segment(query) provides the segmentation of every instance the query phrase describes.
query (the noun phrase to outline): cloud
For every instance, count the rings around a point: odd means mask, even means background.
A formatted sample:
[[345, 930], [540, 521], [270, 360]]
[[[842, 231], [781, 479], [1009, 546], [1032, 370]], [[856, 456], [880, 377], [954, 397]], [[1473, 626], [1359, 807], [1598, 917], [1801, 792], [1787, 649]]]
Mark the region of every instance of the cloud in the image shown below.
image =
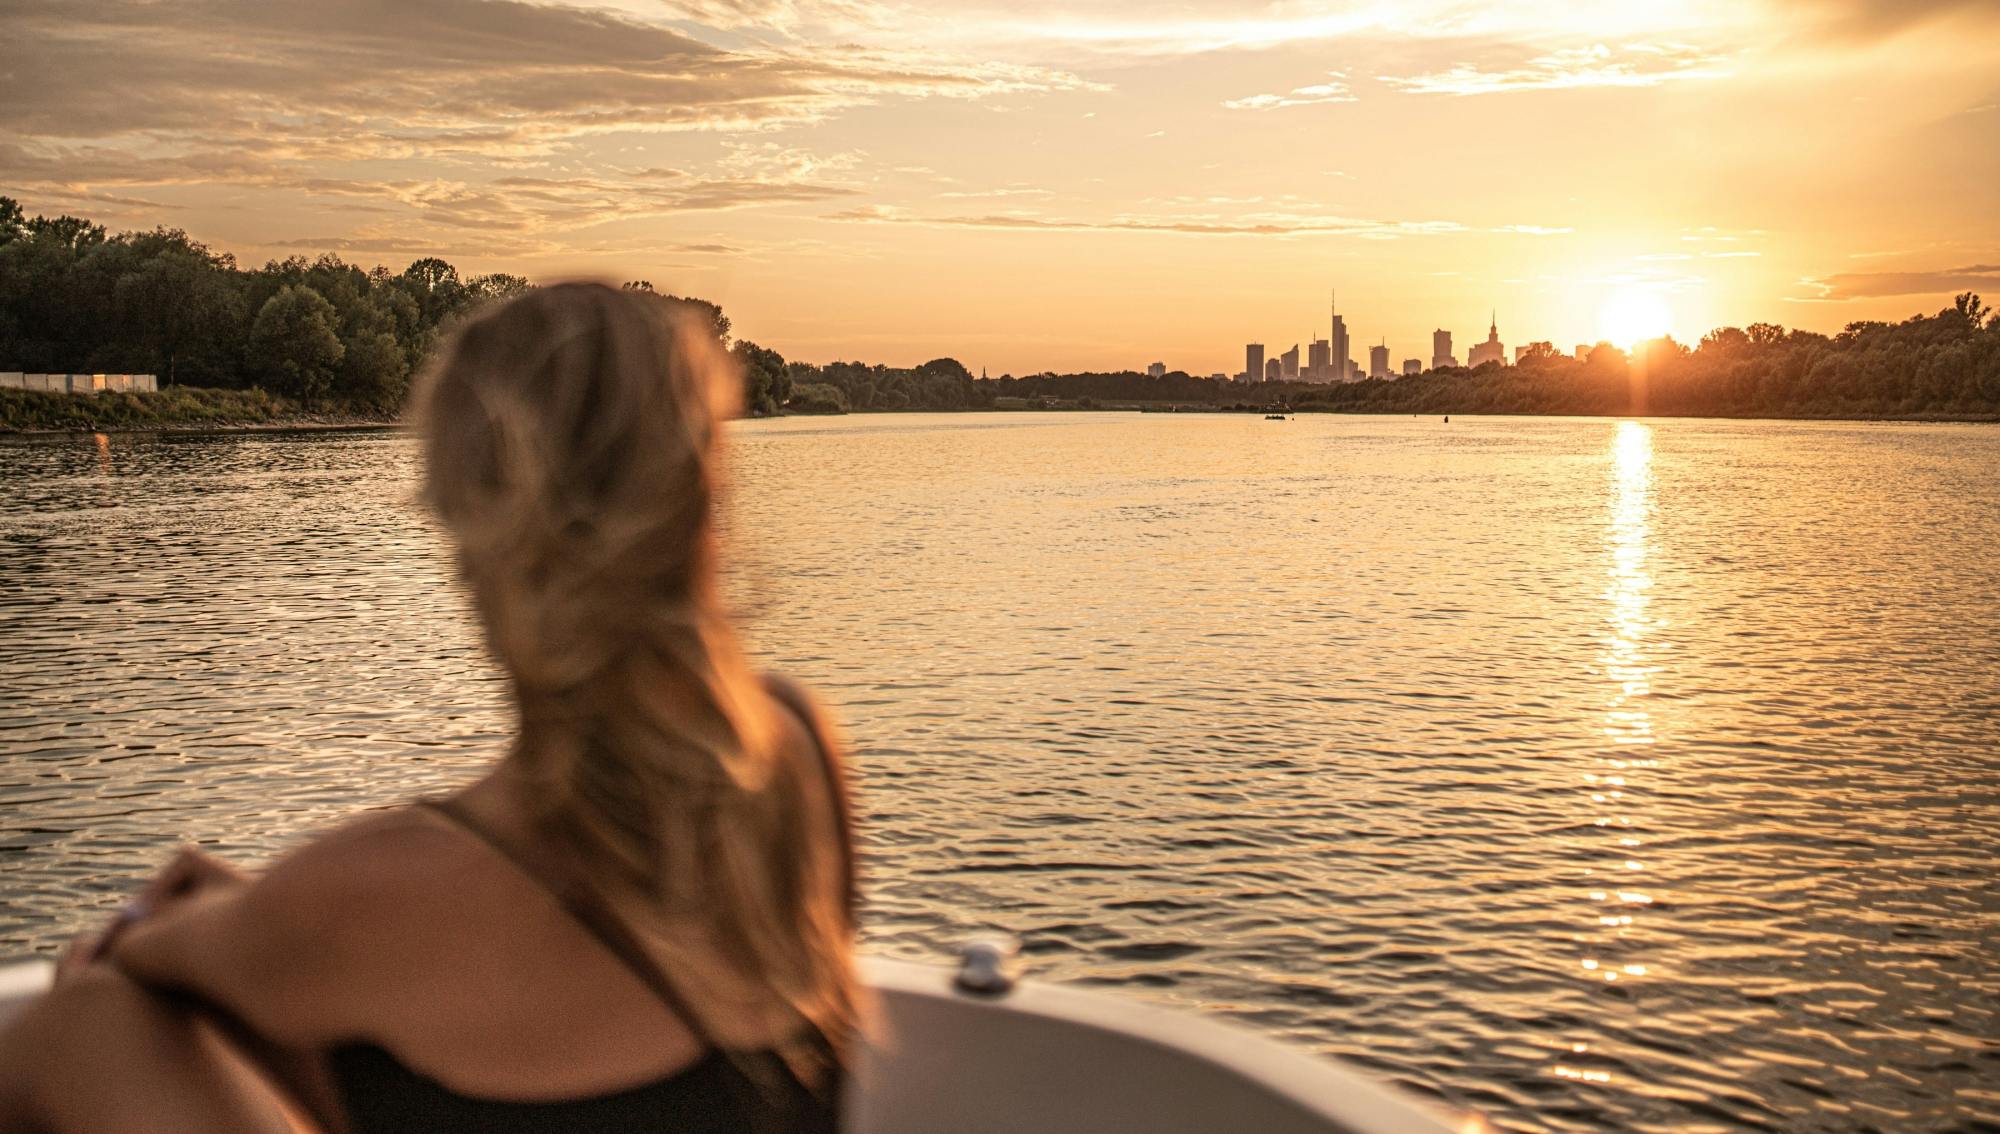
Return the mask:
[[826, 215], [824, 219], [847, 222], [1006, 230], [1132, 232], [1200, 236], [1246, 237], [1341, 236], [1378, 240], [1484, 232], [1551, 234], [1570, 230], [1528, 225], [1513, 225], [1490, 229], [1477, 229], [1457, 222], [1440, 220], [1392, 221], [1284, 213], [1253, 214], [1232, 218], [1213, 215], [1183, 216], [1127, 215], [1098, 220], [1042, 216], [1021, 212], [974, 215], [923, 216], [895, 207], [868, 205]]
[[1840, 39], [1865, 40], [1885, 38], [1915, 27], [1933, 22], [1947, 16], [1964, 14], [1992, 16], [1994, 11], [1991, 0], [1783, 0], [1779, 7], [1785, 18], [1800, 19], [1823, 36]]
[[1833, 301], [1906, 295], [1947, 294], [1966, 291], [2000, 292], [2000, 263], [1971, 265], [1948, 269], [1860, 273], [1839, 273], [1801, 281], [1819, 292], [1815, 299]]
[[739, 130], [816, 121], [840, 110], [888, 97], [982, 97], [1013, 91], [1059, 89], [1085, 85], [1075, 77], [1035, 68], [842, 47], [803, 52], [761, 47], [719, 48], [680, 30], [609, 12], [515, 0], [322, 0], [307, 4], [236, 0], [167, 4], [136, 0], [48, 0], [0, 8], [0, 36], [37, 63], [0, 72], [11, 128], [25, 135], [81, 139], [159, 132], [229, 137], [254, 129], [303, 135], [341, 134], [497, 148], [545, 146], [550, 140], [617, 130]]
[[1014, 197], [1047, 197], [1053, 195], [1052, 191], [1044, 188], [1030, 187], [1002, 187], [975, 191], [948, 191], [935, 194], [941, 199], [984, 199]]
[[1344, 73], [1332, 72], [1334, 81], [1298, 87], [1283, 95], [1262, 94], [1224, 101], [1221, 105], [1228, 109], [1243, 110], [1266, 110], [1297, 106], [1355, 102], [1356, 98], [1343, 81]]
[[[679, 171], [619, 171], [599, 157], [606, 135], [711, 132], [739, 135], [816, 122], [851, 108], [897, 99], [966, 98], [1089, 86], [1073, 76], [1026, 66], [841, 47], [806, 52], [756, 44], [719, 48], [684, 30], [606, 11], [506, 0], [321, 0], [304, 4], [241, 0], [49, 0], [0, 6], [0, 40], [35, 65], [0, 68], [0, 163], [14, 192], [31, 199], [140, 202], [116, 192], [137, 187], [220, 185], [285, 193], [353, 212], [394, 214], [424, 224], [500, 232], [593, 224], [617, 218], [827, 199], [849, 194], [860, 153], [824, 153], [732, 136], [711, 168]], [[345, 240], [390, 239], [356, 232]]]
[[1519, 91], [1613, 87], [1650, 87], [1673, 81], [1720, 78], [1730, 74], [1724, 57], [1690, 45], [1632, 43], [1614, 49], [1599, 42], [1590, 46], [1564, 49], [1537, 56], [1510, 67], [1491, 69], [1462, 63], [1448, 70], [1404, 77], [1382, 76], [1382, 81], [1409, 93], [1465, 96]]

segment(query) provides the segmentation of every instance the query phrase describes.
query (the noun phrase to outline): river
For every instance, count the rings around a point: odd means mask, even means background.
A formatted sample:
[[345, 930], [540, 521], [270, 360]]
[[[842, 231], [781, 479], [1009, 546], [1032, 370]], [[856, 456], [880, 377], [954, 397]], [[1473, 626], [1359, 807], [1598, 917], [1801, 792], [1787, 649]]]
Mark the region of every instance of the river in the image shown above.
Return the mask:
[[[2000, 1123], [2000, 428], [1978, 426], [1503, 418], [1298, 417], [1080, 413], [868, 416], [741, 422], [732, 433], [731, 590], [759, 658], [816, 686], [851, 734], [865, 828], [867, 949], [932, 960], [983, 928], [1019, 935], [1033, 972], [1232, 1017], [1522, 1130], [1969, 1130]], [[403, 435], [361, 432], [0, 441], [0, 955], [50, 950], [105, 909], [181, 839], [256, 861], [340, 815], [462, 780], [503, 745], [506, 714], [437, 535], [414, 502], [416, 451]]]

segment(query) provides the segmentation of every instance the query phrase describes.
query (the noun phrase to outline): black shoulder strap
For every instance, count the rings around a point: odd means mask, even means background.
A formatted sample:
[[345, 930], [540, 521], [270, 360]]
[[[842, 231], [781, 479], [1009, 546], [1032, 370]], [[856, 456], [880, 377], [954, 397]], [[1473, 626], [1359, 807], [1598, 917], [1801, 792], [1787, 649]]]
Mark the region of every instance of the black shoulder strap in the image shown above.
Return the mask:
[[565, 883], [561, 877], [498, 838], [454, 799], [424, 799], [419, 804], [442, 815], [489, 846], [533, 882], [551, 894], [568, 913], [650, 989], [655, 996], [708, 1049], [723, 1050], [708, 1028], [662, 969], [620, 919], [593, 892]]
[[823, 714], [803, 687], [787, 678], [777, 675], [765, 675], [764, 682], [767, 691], [804, 725], [812, 741], [831, 793], [844, 873], [844, 900], [850, 926], [856, 923], [859, 894], [852, 802], [838, 743]]

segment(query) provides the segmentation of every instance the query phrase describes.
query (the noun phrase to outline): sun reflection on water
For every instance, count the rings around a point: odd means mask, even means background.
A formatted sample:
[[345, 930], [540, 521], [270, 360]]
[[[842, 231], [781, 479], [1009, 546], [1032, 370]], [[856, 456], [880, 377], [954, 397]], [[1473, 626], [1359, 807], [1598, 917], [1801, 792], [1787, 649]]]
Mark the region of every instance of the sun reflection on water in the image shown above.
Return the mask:
[[[1616, 959], [1633, 927], [1636, 913], [1652, 903], [1652, 897], [1631, 885], [1645, 874], [1644, 840], [1633, 833], [1627, 789], [1638, 774], [1658, 766], [1649, 754], [1656, 738], [1648, 704], [1652, 676], [1648, 640], [1655, 626], [1650, 608], [1653, 579], [1650, 565], [1654, 500], [1652, 428], [1641, 422], [1619, 422], [1609, 449], [1609, 497], [1606, 521], [1606, 634], [1601, 666], [1610, 687], [1600, 726], [1607, 746], [1598, 758], [1599, 769], [1582, 773], [1591, 802], [1599, 807], [1593, 826], [1619, 832], [1599, 866], [1585, 873], [1595, 878], [1609, 874], [1620, 881], [1589, 890], [1589, 898], [1601, 908], [1595, 919], [1596, 936], [1580, 938], [1585, 948], [1579, 964], [1584, 979], [1609, 983], [1647, 976], [1647, 965]], [[1609, 1073], [1557, 1064], [1555, 1075], [1580, 1082], [1609, 1082]]]

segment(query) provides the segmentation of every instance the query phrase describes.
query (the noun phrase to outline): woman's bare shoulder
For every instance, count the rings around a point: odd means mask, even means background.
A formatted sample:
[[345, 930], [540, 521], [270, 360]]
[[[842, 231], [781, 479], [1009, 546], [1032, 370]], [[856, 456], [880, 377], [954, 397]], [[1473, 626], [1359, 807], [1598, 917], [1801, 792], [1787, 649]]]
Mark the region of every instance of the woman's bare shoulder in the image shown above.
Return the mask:
[[275, 860], [250, 891], [258, 916], [298, 927], [331, 945], [347, 939], [378, 949], [384, 941], [408, 937], [403, 933], [385, 933], [389, 921], [405, 927], [446, 917], [479, 891], [478, 880], [485, 872], [477, 847], [422, 808], [404, 806], [367, 813], [325, 830]]
[[466, 841], [420, 806], [401, 806], [368, 812], [320, 832], [275, 860], [267, 874], [267, 880], [292, 888], [335, 887], [350, 890], [395, 890], [406, 884], [419, 884], [434, 878], [437, 866], [465, 859]]

